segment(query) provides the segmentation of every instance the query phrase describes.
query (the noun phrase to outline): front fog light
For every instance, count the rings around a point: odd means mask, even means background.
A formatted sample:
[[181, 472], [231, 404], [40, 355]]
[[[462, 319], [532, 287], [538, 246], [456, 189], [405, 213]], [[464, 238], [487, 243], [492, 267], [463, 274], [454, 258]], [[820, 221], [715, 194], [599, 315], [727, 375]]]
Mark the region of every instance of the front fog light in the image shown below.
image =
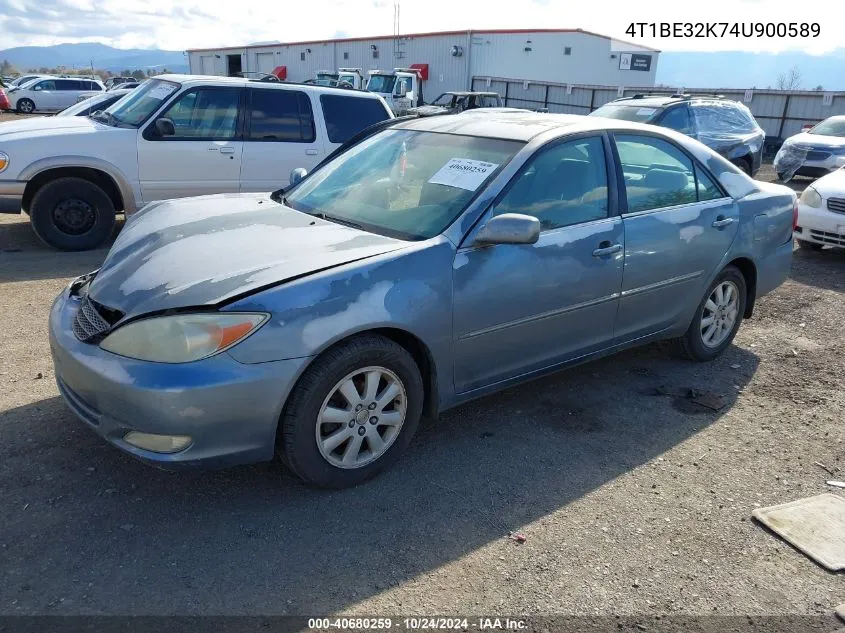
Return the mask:
[[124, 436], [124, 441], [136, 447], [158, 453], [173, 453], [178, 452], [188, 447], [191, 443], [191, 439], [189, 436], [171, 435], [163, 435], [153, 434], [131, 431]]

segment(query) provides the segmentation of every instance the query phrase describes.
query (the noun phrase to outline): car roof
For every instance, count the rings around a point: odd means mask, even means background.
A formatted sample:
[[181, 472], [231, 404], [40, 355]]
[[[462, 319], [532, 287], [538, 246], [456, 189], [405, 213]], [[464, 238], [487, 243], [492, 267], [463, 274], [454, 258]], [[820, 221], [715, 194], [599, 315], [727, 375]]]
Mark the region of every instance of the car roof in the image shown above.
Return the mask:
[[176, 74], [163, 74], [150, 78], [165, 80], [179, 83], [185, 86], [194, 86], [198, 85], [211, 86], [247, 86], [264, 89], [281, 89], [294, 87], [299, 90], [319, 93], [353, 95], [358, 97], [380, 99], [377, 94], [362, 90], [329, 86], [323, 86], [316, 84], [307, 84], [283, 81], [275, 82], [267, 82], [249, 78]]
[[656, 132], [655, 126], [609, 118], [571, 114], [554, 114], [525, 111], [510, 111], [491, 108], [445, 117], [425, 117], [398, 123], [395, 128], [501, 139], [526, 142], [543, 133], [558, 131], [558, 136], [582, 132], [601, 131], [606, 129]]
[[488, 92], [466, 91], [448, 91], [441, 94], [446, 94], [460, 96], [469, 96], [473, 95], [488, 96], [498, 96], [498, 93], [494, 92]]
[[715, 95], [635, 95], [633, 96], [620, 98], [609, 102], [603, 105], [608, 105], [638, 107], [653, 107], [657, 108], [682, 103], [705, 102], [714, 102], [736, 104], [736, 101]]

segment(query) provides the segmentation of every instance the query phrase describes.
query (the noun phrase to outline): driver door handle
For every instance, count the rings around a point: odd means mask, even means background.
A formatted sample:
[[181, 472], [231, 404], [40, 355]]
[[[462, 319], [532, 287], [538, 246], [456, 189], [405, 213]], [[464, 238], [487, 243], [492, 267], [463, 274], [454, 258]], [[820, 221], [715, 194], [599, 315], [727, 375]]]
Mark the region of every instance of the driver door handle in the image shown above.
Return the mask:
[[223, 154], [234, 154], [235, 152], [235, 148], [230, 146], [224, 146], [220, 148], [220, 153]]
[[712, 224], [713, 227], [718, 228], [724, 227], [729, 225], [733, 223], [735, 219], [728, 217], [727, 219], [723, 216], [718, 216], [716, 220]]
[[314, 149], [306, 149], [305, 151], [306, 155], [316, 155], [318, 154], [318, 150]]
[[618, 243], [612, 243], [608, 241], [603, 241], [598, 245], [600, 246], [591, 253], [595, 257], [601, 257], [613, 254], [618, 252], [622, 250], [622, 244]]

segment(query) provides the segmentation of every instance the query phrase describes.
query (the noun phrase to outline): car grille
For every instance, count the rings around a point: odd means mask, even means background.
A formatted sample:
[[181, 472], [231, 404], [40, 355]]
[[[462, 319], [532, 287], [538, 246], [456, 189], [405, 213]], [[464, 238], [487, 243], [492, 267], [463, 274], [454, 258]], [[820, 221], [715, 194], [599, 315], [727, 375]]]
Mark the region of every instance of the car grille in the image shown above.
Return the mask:
[[72, 326], [74, 334], [80, 341], [86, 342], [90, 342], [98, 338], [104, 334], [110, 329], [111, 325], [100, 313], [94, 302], [86, 295], [81, 298], [79, 309], [75, 318]]
[[829, 198], [827, 205], [829, 210], [839, 213], [845, 213], [845, 198]]
[[828, 151], [812, 150], [807, 153], [807, 160], [816, 161], [822, 161], [828, 159], [832, 154]]
[[821, 242], [837, 246], [845, 246], [845, 235], [829, 232], [814, 230], [809, 230], [812, 237]]

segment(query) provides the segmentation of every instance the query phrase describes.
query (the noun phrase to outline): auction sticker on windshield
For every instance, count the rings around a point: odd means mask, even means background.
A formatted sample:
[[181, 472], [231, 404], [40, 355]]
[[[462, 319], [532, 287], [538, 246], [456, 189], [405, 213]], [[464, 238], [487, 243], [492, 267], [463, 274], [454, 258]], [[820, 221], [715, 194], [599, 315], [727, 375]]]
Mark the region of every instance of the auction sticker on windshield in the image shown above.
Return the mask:
[[166, 84], [164, 83], [159, 85], [152, 88], [147, 94], [152, 99], [162, 100], [169, 96], [177, 87], [171, 84]]
[[428, 182], [434, 184], [439, 184], [463, 189], [474, 192], [499, 165], [487, 162], [463, 158], [453, 158], [432, 176]]

